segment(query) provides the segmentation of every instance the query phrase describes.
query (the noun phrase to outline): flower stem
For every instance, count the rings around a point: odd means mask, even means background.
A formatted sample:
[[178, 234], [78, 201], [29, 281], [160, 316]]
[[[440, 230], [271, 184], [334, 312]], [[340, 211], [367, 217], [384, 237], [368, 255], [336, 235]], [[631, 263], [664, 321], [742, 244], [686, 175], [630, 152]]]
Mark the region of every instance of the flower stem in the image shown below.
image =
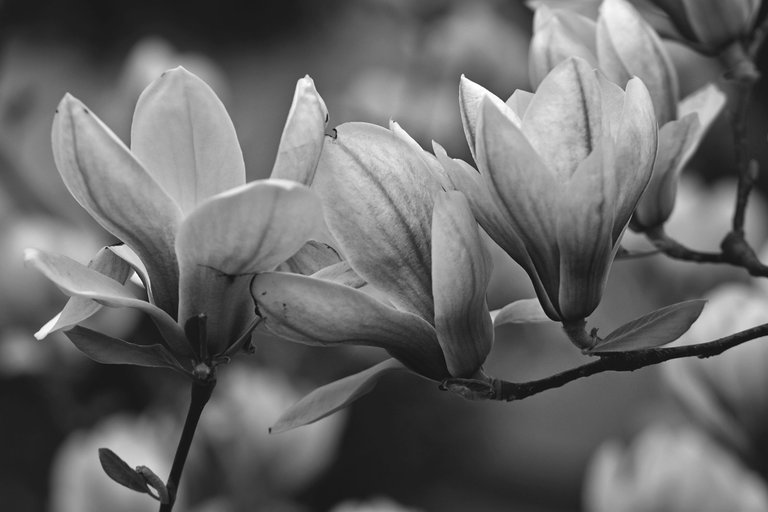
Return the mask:
[[159, 512], [172, 512], [183, 470], [199, 420], [216, 384], [215, 376], [212, 372], [208, 378], [193, 380], [191, 391], [191, 400], [181, 435], [166, 486], [169, 496], [168, 502], [161, 505]]

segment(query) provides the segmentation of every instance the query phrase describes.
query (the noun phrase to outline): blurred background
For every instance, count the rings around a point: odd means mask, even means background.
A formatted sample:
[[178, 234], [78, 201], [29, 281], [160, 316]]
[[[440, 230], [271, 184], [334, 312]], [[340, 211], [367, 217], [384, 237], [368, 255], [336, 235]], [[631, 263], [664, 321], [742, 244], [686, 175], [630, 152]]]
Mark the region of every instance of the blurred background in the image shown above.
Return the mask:
[[[426, 148], [434, 138], [453, 156], [470, 160], [458, 114], [458, 82], [462, 73], [505, 98], [517, 88], [529, 89], [527, 55], [533, 13], [521, 2], [510, 0], [364, 0], [253, 2], [222, 0], [215, 2], [102, 2], [94, 0], [0, 0], [0, 440], [0, 509], [12, 511], [156, 510], [155, 502], [114, 485], [100, 470], [96, 449], [109, 446], [133, 466], [146, 465], [166, 477], [186, 407], [187, 383], [166, 371], [94, 364], [74, 349], [62, 335], [37, 343], [32, 334], [63, 306], [66, 298], [39, 274], [22, 266], [22, 249], [39, 246], [85, 262], [111, 238], [69, 196], [53, 164], [49, 135], [54, 109], [65, 91], [77, 96], [127, 142], [134, 103], [142, 89], [166, 69], [181, 65], [203, 77], [221, 97], [235, 123], [251, 180], [269, 175], [296, 81], [309, 73], [330, 110], [330, 126], [353, 120], [384, 124], [394, 118]], [[374, 349], [312, 349], [259, 334], [255, 355], [241, 356], [218, 374], [220, 382], [201, 424], [184, 477], [180, 509], [200, 512], [370, 510], [563, 512], [581, 510], [583, 476], [594, 451], [607, 439], [629, 439], [646, 425], [675, 408], [654, 367], [626, 374], [603, 374], [515, 403], [473, 403], [439, 391], [435, 384], [407, 375], [391, 375], [347, 411], [292, 433], [269, 436], [266, 430], [285, 408], [314, 387], [362, 369], [385, 356]], [[605, 332], [655, 307], [698, 296], [725, 282], [747, 282], [745, 272], [673, 262], [656, 257], [616, 262], [603, 303], [589, 322]], [[731, 141], [726, 119], [718, 120], [684, 178], [668, 232], [696, 249], [715, 250], [729, 226], [735, 183], [730, 175]], [[555, 325], [500, 328], [487, 373], [514, 381], [538, 378], [586, 362]], [[498, 249], [489, 300], [493, 309], [534, 294], [523, 273]], [[671, 43], [684, 94], [719, 76], [717, 64]], [[96, 320], [132, 340], [151, 332], [146, 320], [125, 311], [103, 311]], [[747, 239], [757, 248], [768, 238], [765, 201], [759, 190], [750, 202]], [[765, 161], [765, 93], [760, 90], [752, 110], [750, 151]]]

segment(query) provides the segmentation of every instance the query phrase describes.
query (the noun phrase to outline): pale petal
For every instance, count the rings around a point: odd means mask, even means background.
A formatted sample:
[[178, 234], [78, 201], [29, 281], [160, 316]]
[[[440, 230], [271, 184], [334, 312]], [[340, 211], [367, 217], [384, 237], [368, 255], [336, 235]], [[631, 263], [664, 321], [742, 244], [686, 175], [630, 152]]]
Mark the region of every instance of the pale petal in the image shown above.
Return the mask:
[[348, 123], [337, 127], [337, 138], [327, 141], [320, 161], [318, 175], [323, 174], [326, 181], [319, 191], [322, 198], [327, 223], [344, 256], [360, 276], [391, 296], [399, 308], [418, 314], [431, 323], [434, 312], [431, 291], [430, 233], [434, 194], [442, 188], [439, 180], [409, 145], [385, 128], [363, 123]]
[[492, 269], [492, 261], [482, 239], [466, 198], [458, 191], [439, 193], [435, 204], [432, 231], [433, 291], [435, 305], [435, 328], [450, 374], [455, 377], [473, 377], [481, 367], [490, 351], [493, 340], [493, 326], [486, 301], [486, 293]]
[[474, 82], [462, 75], [460, 82], [460, 94], [459, 99], [461, 119], [464, 131], [472, 156], [476, 160], [477, 143], [476, 138], [478, 120], [480, 115], [481, 105], [483, 98], [487, 97], [506, 115], [517, 125], [519, 126], [521, 122], [520, 117], [497, 96], [478, 84]]
[[147, 291], [150, 302], [154, 303], [152, 296], [149, 278], [146, 268], [135, 252], [126, 245], [122, 244], [108, 247], [109, 250], [124, 261], [132, 268]]
[[308, 186], [312, 183], [317, 165], [323, 145], [325, 134], [325, 128], [329, 117], [327, 107], [316, 89], [313, 81], [308, 75], [298, 81], [292, 103], [282, 135], [276, 160], [270, 178], [293, 180]]
[[696, 113], [699, 119], [699, 124], [692, 144], [688, 146], [683, 159], [686, 163], [693, 156], [701, 141], [711, 125], [720, 114], [726, 102], [726, 95], [714, 84], [708, 84], [689, 95], [681, 101], [678, 107], [678, 114], [680, 119], [691, 113]]
[[172, 351], [180, 356], [189, 357], [193, 355], [190, 347], [179, 325], [164, 311], [134, 295], [130, 289], [110, 278], [67, 257], [28, 248], [25, 252], [25, 260], [31, 264], [59, 287], [66, 295], [88, 298], [108, 307], [126, 307], [138, 309], [148, 314], [156, 324], [164, 340]]
[[[71, 327], [89, 318], [101, 308], [101, 304], [90, 299], [75, 296], [70, 298], [60, 313], [44, 325], [35, 335], [36, 339], [41, 340], [53, 332]], [[101, 249], [89, 263], [88, 267], [122, 284], [127, 280], [132, 270], [130, 266], [112, 252], [109, 246]]]
[[550, 322], [551, 320], [541, 306], [540, 301], [536, 298], [521, 299], [508, 304], [502, 308], [490, 312], [495, 327], [508, 324], [520, 324], [533, 323]]
[[675, 118], [679, 94], [676, 70], [660, 38], [652, 27], [645, 21], [637, 10], [626, 0], [606, 0], [601, 5], [597, 31], [598, 51], [601, 68], [611, 80], [623, 87], [632, 76], [638, 76], [650, 91], [659, 126]]
[[310, 276], [314, 278], [328, 280], [343, 285], [358, 289], [361, 288], [367, 284], [351, 267], [347, 261], [342, 261], [319, 270]]
[[648, 91], [638, 78], [633, 78], [627, 85], [623, 115], [615, 146], [615, 170], [618, 195], [616, 206], [615, 223], [612, 235], [614, 244], [618, 244], [618, 241], [651, 177], [658, 146], [658, 126], [655, 119], [652, 102]]
[[102, 226], [133, 249], [145, 264], [150, 277], [155, 304], [174, 316], [177, 310], [178, 272], [174, 248], [174, 239], [181, 213], [173, 201], [112, 132], [78, 100], [67, 94], [60, 103], [53, 123], [52, 138], [54, 159], [67, 187], [74, 197], [91, 215]]
[[538, 295], [544, 303], [549, 315], [553, 318], [557, 318], [557, 313], [548, 298], [541, 280], [537, 274], [536, 270], [523, 242], [513, 228], [514, 222], [502, 205], [502, 200], [482, 177], [479, 172], [460, 159], [451, 159], [440, 145], [433, 142], [433, 148], [438, 159], [445, 169], [453, 188], [462, 192], [468, 199], [474, 216], [478, 222], [494, 241], [509, 255], [522, 266], [531, 280]]
[[519, 89], [516, 89], [513, 93], [506, 101], [506, 105], [510, 107], [521, 120], [523, 118], [528, 107], [534, 96], [534, 93]]
[[558, 221], [557, 242], [560, 252], [560, 285], [558, 302], [562, 321], [577, 321], [589, 316], [599, 303], [605, 284], [613, 255], [612, 229], [614, 224], [614, 203], [617, 189], [613, 174], [612, 158], [604, 158], [603, 152], [611, 147], [600, 146], [582, 162], [570, 181], [562, 186], [558, 207]]
[[236, 340], [242, 330], [253, 318], [252, 305], [247, 292], [249, 281], [254, 273], [272, 270], [299, 250], [313, 235], [322, 216], [320, 201], [308, 188], [296, 182], [284, 180], [259, 180], [228, 191], [213, 197], [198, 206], [182, 223], [176, 241], [176, 247], [180, 268], [180, 298], [179, 319], [183, 322], [194, 316], [205, 314], [207, 319], [209, 351], [212, 355], [220, 353]]
[[160, 344], [144, 345], [135, 344], [124, 340], [106, 335], [80, 326], [76, 326], [69, 330], [65, 331], [65, 334], [79, 350], [94, 361], [104, 364], [126, 364], [147, 367], [164, 367], [183, 372], [185, 370], [167, 349]]
[[529, 75], [532, 86], [536, 89], [550, 71], [560, 63], [570, 57], [580, 57], [590, 63], [593, 67], [597, 67], [597, 61], [595, 43], [595, 21], [573, 12], [560, 10], [553, 10], [542, 6], [536, 9], [534, 17], [534, 32], [531, 42], [529, 53]]
[[312, 423], [328, 416], [346, 407], [359, 398], [370, 392], [381, 377], [393, 371], [403, 369], [402, 365], [395, 359], [388, 359], [368, 369], [318, 388], [303, 398], [284, 412], [274, 425], [270, 429], [270, 433], [279, 433]]
[[341, 257], [331, 245], [324, 243], [311, 240], [306, 243], [291, 257], [276, 268], [279, 271], [310, 275], [324, 268], [341, 262]]
[[390, 129], [395, 135], [408, 144], [415, 153], [419, 155], [426, 166], [433, 171], [434, 175], [439, 179], [443, 188], [450, 188], [450, 181], [445, 172], [442, 165], [441, 166], [436, 157], [423, 149], [416, 140], [411, 137], [397, 122], [390, 120]]
[[257, 304], [258, 314], [264, 319], [262, 323], [274, 334], [299, 342], [315, 345], [363, 345], [383, 348], [413, 370], [431, 379], [440, 380], [448, 376], [443, 355], [432, 326], [415, 315], [388, 307], [362, 292], [351, 288], [327, 281], [294, 274], [270, 272], [259, 275], [254, 279], [251, 292]]
[[602, 129], [601, 89], [593, 67], [581, 58], [571, 58], [556, 66], [540, 85], [523, 118], [522, 130], [529, 142], [549, 169], [561, 176], [561, 180], [567, 179], [600, 142]]
[[167, 71], [144, 90], [137, 103], [131, 131], [131, 150], [171, 197], [185, 214], [206, 198], [231, 188], [241, 185], [245, 182], [245, 169], [242, 154], [232, 122], [224, 106], [208, 85], [199, 78], [181, 67]]
[[[532, 266], [546, 292], [538, 296], [548, 296], [553, 303], [550, 309], [547, 299], [542, 299], [542, 305], [557, 319], [555, 300], [558, 296], [559, 254], [556, 242], [556, 210], [560, 208], [555, 202], [555, 195], [559, 185], [555, 178], [520, 130], [492, 104], [485, 101], [479, 125], [478, 165], [482, 169], [491, 194], [498, 197], [496, 203], [510, 221], [509, 229], [513, 230], [522, 241]], [[525, 260], [517, 260], [524, 268], [529, 263]]]
[[659, 148], [653, 167], [652, 177], [633, 214], [633, 224], [634, 228], [646, 229], [662, 225], [671, 215], [675, 202], [679, 176], [686, 162], [684, 158], [689, 154], [688, 149], [697, 142], [696, 137], [700, 132], [698, 119], [695, 114], [690, 114], [678, 120], [669, 122], [662, 127], [659, 133]]

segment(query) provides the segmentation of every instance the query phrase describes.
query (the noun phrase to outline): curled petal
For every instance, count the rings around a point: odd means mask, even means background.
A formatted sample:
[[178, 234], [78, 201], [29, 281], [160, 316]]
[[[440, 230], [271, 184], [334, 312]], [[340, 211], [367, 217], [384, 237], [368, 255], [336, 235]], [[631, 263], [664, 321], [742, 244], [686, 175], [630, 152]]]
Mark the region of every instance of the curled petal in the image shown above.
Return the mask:
[[53, 124], [52, 137], [54, 160], [69, 191], [98, 223], [133, 249], [146, 265], [151, 282], [154, 300], [159, 307], [170, 314], [175, 314], [177, 307], [178, 272], [174, 248], [174, 236], [182, 214], [175, 203], [116, 136], [88, 108], [67, 93], [60, 103]]
[[[89, 318], [101, 308], [101, 304], [90, 299], [75, 296], [70, 298], [60, 313], [59, 313], [34, 334], [36, 339], [41, 340], [53, 332], [71, 327]], [[122, 284], [127, 280], [132, 270], [127, 263], [112, 252], [109, 247], [103, 247], [89, 263], [88, 267]]]
[[179, 318], [183, 321], [200, 314], [206, 314], [211, 353], [219, 353], [237, 339], [239, 332], [254, 318], [247, 289], [252, 274], [271, 270], [294, 254], [311, 238], [322, 216], [320, 201], [308, 188], [295, 182], [284, 180], [260, 180], [214, 196], [196, 208], [182, 223], [175, 243], [180, 267], [180, 301]]
[[25, 260], [36, 268], [68, 295], [91, 299], [103, 305], [111, 307], [126, 307], [138, 309], [146, 313], [153, 319], [164, 339], [173, 352], [185, 357], [192, 357], [192, 351], [179, 325], [166, 313], [152, 304], [135, 296], [130, 289], [114, 280], [67, 257], [32, 249], [25, 251]]
[[270, 429], [270, 433], [279, 433], [312, 423], [328, 416], [346, 407], [359, 398], [370, 392], [381, 377], [393, 371], [402, 370], [402, 366], [396, 359], [388, 359], [368, 369], [318, 388], [303, 398], [284, 412], [278, 420]]
[[486, 293], [492, 269], [491, 257], [484, 244], [466, 198], [458, 191], [440, 193], [437, 198], [434, 211], [432, 231], [433, 278], [433, 294], [435, 302], [435, 326], [438, 340], [442, 348], [450, 374], [455, 377], [472, 377], [481, 367], [490, 351], [493, 340], [493, 326], [486, 301]]
[[296, 253], [283, 263], [278, 266], [276, 270], [281, 271], [309, 275], [319, 271], [324, 268], [338, 263], [342, 261], [340, 256], [336, 250], [328, 244], [311, 240], [299, 249]]
[[313, 345], [330, 345], [347, 344], [373, 346], [383, 348], [411, 369], [431, 379], [440, 380], [448, 375], [444, 358], [432, 326], [415, 315], [389, 307], [360, 291], [328, 281], [292, 274], [271, 272], [258, 275], [253, 282], [251, 291], [266, 328], [275, 334], [292, 340]]
[[316, 184], [322, 199], [327, 222], [333, 236], [339, 243], [342, 253], [361, 277], [390, 295], [398, 307], [417, 314], [431, 323], [434, 313], [431, 289], [430, 234], [434, 194], [442, 188], [438, 178], [422, 159], [407, 143], [385, 128], [365, 123], [348, 123], [337, 127], [337, 138], [327, 141], [319, 163], [318, 180], [322, 175], [325, 182]]
[[585, 159], [600, 142], [602, 129], [601, 89], [593, 67], [581, 58], [570, 58], [555, 67], [541, 83], [523, 118], [522, 131], [541, 157], [547, 167], [564, 178], [569, 177], [576, 169], [579, 163]]
[[678, 109], [678, 115], [680, 119], [691, 113], [696, 113], [699, 119], [699, 124], [692, 145], [687, 150], [682, 159], [687, 162], [691, 157], [698, 147], [701, 141], [711, 125], [722, 111], [726, 101], [726, 95], [714, 84], [709, 84], [686, 96], [680, 103]]
[[297, 82], [293, 100], [281, 138], [276, 160], [270, 177], [295, 181], [308, 186], [312, 183], [325, 136], [325, 129], [328, 119], [328, 111], [323, 100], [316, 90], [313, 80], [307, 75]]
[[245, 166], [233, 124], [224, 106], [210, 87], [198, 77], [180, 66], [164, 73], [144, 90], [137, 103], [131, 131], [131, 150], [185, 214], [189, 213], [195, 206], [208, 197], [243, 184], [245, 180]]

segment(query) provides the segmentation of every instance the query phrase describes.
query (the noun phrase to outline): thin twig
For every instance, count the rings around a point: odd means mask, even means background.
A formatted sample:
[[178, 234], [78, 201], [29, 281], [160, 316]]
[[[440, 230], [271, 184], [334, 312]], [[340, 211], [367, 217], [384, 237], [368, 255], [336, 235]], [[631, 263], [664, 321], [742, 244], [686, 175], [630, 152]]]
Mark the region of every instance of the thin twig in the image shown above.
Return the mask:
[[610, 371], [619, 372], [632, 371], [674, 359], [689, 357], [705, 358], [717, 355], [729, 349], [753, 339], [768, 335], [768, 322], [746, 330], [705, 343], [673, 347], [660, 347], [628, 352], [598, 354], [599, 359], [581, 366], [541, 379], [527, 382], [517, 383], [491, 378], [486, 380], [464, 379], [448, 379], [442, 383], [441, 389], [448, 389], [470, 398], [509, 401], [520, 400], [547, 390], [560, 387], [570, 382], [596, 374]]
[[211, 395], [216, 383], [215, 375], [211, 373], [208, 379], [193, 379], [190, 404], [170, 473], [166, 486], [169, 496], [168, 503], [162, 503], [159, 512], [171, 512], [175, 503], [179, 484], [189, 451], [201, 414]]

